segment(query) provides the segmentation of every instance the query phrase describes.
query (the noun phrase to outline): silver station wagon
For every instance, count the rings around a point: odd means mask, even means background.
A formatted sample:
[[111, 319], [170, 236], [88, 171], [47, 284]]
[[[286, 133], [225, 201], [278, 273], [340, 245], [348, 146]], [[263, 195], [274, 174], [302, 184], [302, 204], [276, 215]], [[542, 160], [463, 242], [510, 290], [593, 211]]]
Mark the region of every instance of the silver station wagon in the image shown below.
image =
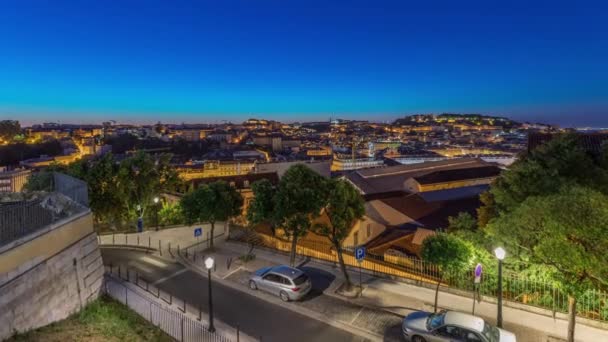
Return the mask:
[[404, 318], [402, 326], [402, 331], [406, 341], [421, 342], [516, 342], [516, 338], [514, 334], [505, 330], [494, 327], [485, 322], [482, 318], [468, 314], [454, 311], [443, 311], [436, 314], [419, 311], [410, 314]]
[[249, 281], [249, 287], [253, 290], [262, 290], [278, 296], [284, 301], [298, 300], [305, 296], [312, 288], [311, 280], [304, 272], [298, 269], [284, 265], [267, 267], [260, 269], [253, 273]]

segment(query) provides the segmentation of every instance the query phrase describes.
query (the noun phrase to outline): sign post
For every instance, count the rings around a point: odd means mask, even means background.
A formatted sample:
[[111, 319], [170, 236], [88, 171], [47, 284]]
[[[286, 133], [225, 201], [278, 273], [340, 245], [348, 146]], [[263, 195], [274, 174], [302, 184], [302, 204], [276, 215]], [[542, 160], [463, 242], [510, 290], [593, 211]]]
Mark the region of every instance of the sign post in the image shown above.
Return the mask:
[[481, 299], [479, 292], [479, 289], [483, 272], [483, 268], [481, 264], [479, 263], [478, 263], [475, 268], [474, 275], [474, 285], [473, 304], [472, 313], [474, 316], [475, 312], [475, 306], [476, 298], [475, 298], [477, 295], [477, 299], [480, 303]]
[[197, 239], [197, 245], [198, 243], [203, 232], [202, 233], [202, 228], [200, 227], [198, 227], [194, 229], [194, 237], [198, 238]]
[[141, 233], [143, 230], [143, 218], [141, 217], [139, 217], [137, 221], [137, 229], [138, 233]]
[[355, 256], [357, 261], [359, 265], [359, 278], [360, 292], [362, 296], [362, 269], [361, 265], [365, 257], [366, 251], [365, 247], [363, 246], [357, 246], [355, 250]]

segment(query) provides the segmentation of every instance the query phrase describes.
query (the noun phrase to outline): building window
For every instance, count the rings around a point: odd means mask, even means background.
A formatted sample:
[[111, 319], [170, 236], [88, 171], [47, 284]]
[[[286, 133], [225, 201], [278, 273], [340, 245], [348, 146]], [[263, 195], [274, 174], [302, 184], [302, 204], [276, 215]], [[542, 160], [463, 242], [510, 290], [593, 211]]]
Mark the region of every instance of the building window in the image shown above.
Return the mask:
[[244, 180], [244, 187], [247, 188], [249, 187], [249, 181], [248, 180]]
[[371, 233], [371, 225], [369, 222], [367, 225], [367, 237], [370, 237]]
[[355, 232], [353, 236], [354, 244], [354, 246], [358, 246], [359, 243], [358, 236], [359, 235], [358, 232]]
[[235, 185], [236, 185], [234, 181], [231, 181], [230, 184], [231, 187], [235, 187]]

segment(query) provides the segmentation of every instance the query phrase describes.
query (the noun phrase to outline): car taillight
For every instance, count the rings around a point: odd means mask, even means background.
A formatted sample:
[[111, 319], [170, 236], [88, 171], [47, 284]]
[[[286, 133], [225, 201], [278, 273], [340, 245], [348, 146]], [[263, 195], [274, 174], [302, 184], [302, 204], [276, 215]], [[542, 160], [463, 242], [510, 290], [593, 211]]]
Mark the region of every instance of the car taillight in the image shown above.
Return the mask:
[[297, 287], [293, 288], [292, 289], [293, 292], [297, 292], [301, 289]]

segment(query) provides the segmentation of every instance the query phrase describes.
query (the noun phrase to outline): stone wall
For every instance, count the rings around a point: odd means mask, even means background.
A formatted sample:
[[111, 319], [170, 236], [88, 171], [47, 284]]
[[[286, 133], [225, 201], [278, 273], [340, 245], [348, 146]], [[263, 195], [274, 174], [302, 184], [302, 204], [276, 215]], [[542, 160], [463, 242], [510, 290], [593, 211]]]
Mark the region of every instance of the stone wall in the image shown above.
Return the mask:
[[[30, 255], [30, 259], [25, 263], [26, 267], [19, 267], [20, 272], [15, 269], [1, 275], [0, 290], [0, 341], [17, 332], [21, 332], [37, 328], [65, 318], [81, 309], [85, 305], [99, 296], [103, 279], [103, 265], [96, 235], [92, 230], [92, 225], [90, 229], [79, 230], [87, 234], [74, 241], [70, 241], [60, 250], [52, 255]], [[18, 249], [27, 249], [30, 244], [49, 239], [48, 243], [59, 243], [49, 234], [45, 234], [12, 249], [0, 254], [0, 263], [12, 252], [18, 252]], [[53, 231], [69, 228], [70, 224], [82, 225], [90, 220], [90, 217], [83, 217], [75, 222], [70, 222], [63, 226], [55, 227]]]

